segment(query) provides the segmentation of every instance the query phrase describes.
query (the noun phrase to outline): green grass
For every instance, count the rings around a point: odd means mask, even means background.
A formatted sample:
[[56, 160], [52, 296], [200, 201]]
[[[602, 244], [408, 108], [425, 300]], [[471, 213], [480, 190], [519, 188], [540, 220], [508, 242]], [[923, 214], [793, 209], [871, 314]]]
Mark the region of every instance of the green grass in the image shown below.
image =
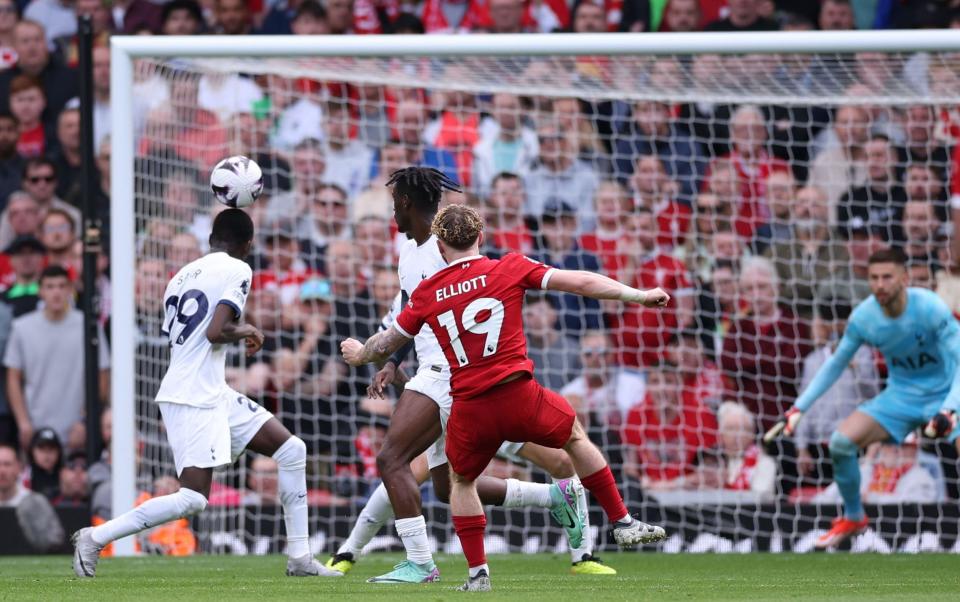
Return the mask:
[[[879, 555], [819, 554], [678, 555], [625, 553], [608, 555], [605, 559], [620, 572], [616, 577], [586, 577], [569, 575], [567, 555], [496, 555], [490, 557], [494, 592], [483, 599], [556, 600], [558, 595], [569, 602], [604, 600], [898, 600], [960, 600], [960, 572], [956, 555]], [[236, 600], [300, 600], [313, 602], [330, 596], [378, 599], [457, 599], [465, 595], [450, 591], [465, 577], [465, 563], [460, 556], [442, 556], [438, 559], [444, 582], [419, 586], [370, 585], [364, 579], [390, 569], [402, 557], [395, 554], [377, 554], [366, 558], [342, 579], [284, 578], [285, 559], [280, 556], [106, 559], [100, 563], [97, 579], [80, 581], [72, 576], [69, 557], [0, 557], [0, 599], [89, 600], [112, 602], [123, 600], [176, 600], [232, 602]]]

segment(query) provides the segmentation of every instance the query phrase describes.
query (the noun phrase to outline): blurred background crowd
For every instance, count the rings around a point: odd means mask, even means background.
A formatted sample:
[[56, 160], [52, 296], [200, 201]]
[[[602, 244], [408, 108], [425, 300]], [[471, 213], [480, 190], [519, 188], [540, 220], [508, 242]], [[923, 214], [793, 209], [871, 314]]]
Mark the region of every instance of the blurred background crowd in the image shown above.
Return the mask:
[[[210, 221], [217, 210], [205, 183], [213, 164], [232, 153], [250, 155], [264, 169], [265, 195], [250, 209], [259, 232], [246, 318], [266, 333], [265, 350], [250, 360], [230, 355], [229, 384], [275, 413], [311, 450], [311, 504], [336, 506], [364, 496], [378, 478], [375, 460], [394, 401], [369, 398], [365, 392], [373, 370], [348, 368], [338, 357], [339, 340], [375, 333], [398, 291], [395, 261], [399, 242], [386, 177], [409, 163], [436, 167], [464, 186], [443, 202], [467, 203], [485, 212], [487, 255], [519, 252], [558, 267], [596, 271], [641, 288], [664, 287], [675, 299], [666, 312], [545, 293], [529, 296], [525, 310], [528, 348], [542, 383], [563, 393], [636, 496], [682, 501], [709, 491], [729, 500], [835, 501], [825, 443], [839, 419], [884, 388], [885, 366], [871, 350], [862, 348], [841, 379], [807, 416], [795, 438], [764, 449], [759, 440], [831, 353], [852, 308], [869, 294], [865, 259], [876, 250], [895, 245], [907, 253], [912, 284], [936, 290], [954, 310], [960, 310], [960, 264], [950, 195], [960, 202], [960, 95], [955, 104], [910, 103], [910, 94], [960, 91], [960, 63], [955, 56], [859, 54], [828, 58], [697, 55], [647, 60], [635, 80], [653, 90], [717, 89], [759, 76], [799, 96], [828, 95], [839, 102], [759, 104], [657, 100], [598, 100], [589, 93], [625, 74], [600, 57], [578, 57], [555, 75], [556, 64], [521, 56], [506, 65], [527, 80], [560, 76], [583, 93], [569, 96], [452, 91], [430, 83], [470, 78], [469, 66], [430, 60], [419, 63], [406, 86], [196, 69], [187, 64], [138, 62], [134, 92], [137, 235], [136, 303], [140, 486], [146, 497], [176, 488], [158, 414], [150, 402], [165, 368], [169, 342], [159, 335], [165, 284], [178, 268], [206, 252]], [[56, 505], [90, 504], [95, 520], [109, 517], [110, 458], [84, 455], [82, 317], [72, 302], [82, 293], [79, 194], [80, 161], [76, 16], [91, 14], [98, 42], [93, 55], [98, 218], [110, 229], [110, 35], [371, 34], [829, 30], [960, 27], [960, 1], [826, 0], [815, 2], [755, 0], [435, 0], [413, 3], [396, 0], [113, 0], [0, 1], [0, 340], [5, 378], [0, 389], [0, 505], [14, 505], [33, 491]], [[901, 448], [880, 444], [862, 458], [867, 502], [958, 499], [957, 455], [951, 447], [919, 439]], [[212, 505], [275, 504], [277, 467], [270, 458], [247, 458], [243, 476], [216, 485]], [[110, 440], [109, 340], [134, 334], [110, 332], [110, 250], [105, 248], [96, 267], [103, 335], [101, 430]], [[525, 467], [502, 459], [489, 468], [500, 475], [530, 475]], [[908, 101], [868, 104], [862, 98], [895, 97], [900, 90]], [[177, 531], [157, 545], [189, 546]]]

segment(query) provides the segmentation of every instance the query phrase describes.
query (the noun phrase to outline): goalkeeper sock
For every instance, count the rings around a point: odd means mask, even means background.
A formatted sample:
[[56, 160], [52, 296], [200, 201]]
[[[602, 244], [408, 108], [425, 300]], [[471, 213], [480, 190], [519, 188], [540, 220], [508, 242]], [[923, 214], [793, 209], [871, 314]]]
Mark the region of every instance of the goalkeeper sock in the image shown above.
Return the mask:
[[291, 435], [276, 451], [272, 456], [278, 463], [278, 491], [283, 510], [283, 516], [286, 529], [287, 545], [287, 553], [290, 558], [299, 558], [310, 553], [308, 538], [308, 515], [306, 477], [305, 473], [306, 463], [306, 446], [300, 438]]
[[396, 530], [401, 539], [406, 550], [408, 560], [421, 565], [432, 561], [432, 556], [426, 532], [425, 518], [421, 515], [416, 517], [410, 518], [396, 519], [395, 524]]
[[859, 447], [848, 437], [836, 430], [830, 438], [829, 449], [834, 471], [834, 478], [844, 503], [844, 516], [849, 519], [858, 521], [863, 519], [864, 515], [860, 490], [860, 471], [858, 463], [858, 457]]
[[358, 517], [348, 538], [340, 547], [336, 553], [352, 553], [355, 559], [359, 557], [363, 549], [389, 519], [393, 518], [394, 514], [384, 483], [380, 483], [368, 500]]
[[[580, 562], [585, 554], [591, 556], [593, 547], [592, 536], [589, 531], [590, 527], [589, 516], [589, 508], [586, 496], [585, 489], [581, 487], [578, 490], [578, 506], [583, 509], [584, 513], [583, 532], [583, 538], [581, 546], [570, 550], [572, 562]], [[580, 483], [579, 477], [574, 476], [570, 479]], [[563, 479], [552, 478], [556, 482]]]
[[484, 547], [484, 534], [486, 522], [485, 514], [471, 516], [453, 516], [453, 523], [469, 568], [471, 569], [470, 576], [474, 577], [479, 570], [486, 567], [486, 559]]
[[502, 506], [506, 508], [526, 507], [528, 506], [544, 508], [550, 508], [552, 504], [550, 493], [550, 485], [546, 484], [528, 482], [512, 479], [506, 479], [506, 494], [504, 498]]
[[625, 506], [609, 466], [604, 466], [604, 468], [592, 474], [581, 479], [582, 485], [591, 492], [603, 509], [608, 519], [614, 523], [625, 517], [629, 514]]
[[175, 493], [150, 499], [133, 509], [103, 524], [93, 528], [91, 535], [96, 544], [105, 545], [116, 540], [174, 520], [202, 512], [208, 501], [201, 493], [182, 487]]

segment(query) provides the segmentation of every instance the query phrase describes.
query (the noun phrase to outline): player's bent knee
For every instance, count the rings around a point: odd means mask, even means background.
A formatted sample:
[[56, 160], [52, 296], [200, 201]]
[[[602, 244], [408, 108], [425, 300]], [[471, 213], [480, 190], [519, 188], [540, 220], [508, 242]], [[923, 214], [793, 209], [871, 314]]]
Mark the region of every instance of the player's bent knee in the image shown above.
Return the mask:
[[834, 431], [829, 442], [829, 450], [831, 457], [837, 458], [842, 457], [856, 456], [859, 450], [859, 446], [847, 436], [839, 431]]
[[568, 454], [563, 452], [555, 454], [555, 461], [549, 469], [550, 475], [555, 478], [565, 478], [575, 475], [575, 468]]
[[277, 462], [278, 468], [291, 469], [302, 468], [306, 466], [307, 450], [305, 442], [297, 436], [291, 436], [282, 444], [272, 456]]
[[181, 487], [177, 494], [180, 497], [179, 504], [180, 515], [184, 517], [201, 513], [206, 507], [208, 503], [207, 498], [201, 494], [188, 488]]

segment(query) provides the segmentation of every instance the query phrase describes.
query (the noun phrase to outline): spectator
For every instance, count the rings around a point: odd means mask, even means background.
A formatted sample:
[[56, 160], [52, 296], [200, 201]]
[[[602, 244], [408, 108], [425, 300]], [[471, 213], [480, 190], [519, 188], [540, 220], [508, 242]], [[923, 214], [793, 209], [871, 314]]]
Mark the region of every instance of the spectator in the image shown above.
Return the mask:
[[619, 253], [620, 239], [623, 234], [623, 218], [632, 210], [632, 202], [623, 186], [617, 180], [604, 180], [599, 183], [594, 199], [594, 210], [597, 220], [597, 225], [595, 231], [582, 234], [579, 241], [580, 247], [598, 257], [606, 275], [615, 278], [620, 269], [623, 258]]
[[854, 12], [850, 0], [825, 0], [821, 3], [818, 18], [818, 25], [820, 30], [850, 30], [855, 29]]
[[367, 216], [377, 216], [388, 220], [393, 220], [393, 201], [389, 190], [385, 185], [392, 173], [406, 165], [406, 149], [402, 144], [394, 140], [386, 143], [379, 151], [377, 174], [370, 182], [367, 188], [354, 199], [353, 206], [353, 217], [355, 221]]
[[793, 206], [797, 192], [794, 177], [790, 172], [775, 171], [768, 175], [765, 184], [767, 195], [767, 201], [770, 211], [770, 219], [768, 223], [759, 227], [751, 250], [756, 254], [762, 254], [769, 248], [778, 244], [790, 242], [793, 238], [793, 229], [791, 225]]
[[773, 245], [766, 254], [776, 268], [781, 287], [779, 292], [781, 302], [803, 319], [812, 318], [818, 284], [835, 276], [840, 277], [847, 272], [850, 260], [843, 242], [832, 234], [827, 221], [825, 196], [822, 190], [807, 186], [798, 193], [791, 221], [794, 237], [790, 240]]
[[[703, 145], [709, 160], [728, 153], [730, 136], [729, 125], [732, 107], [728, 104], [693, 102], [681, 105], [678, 119], [697, 140]], [[723, 85], [717, 75], [727, 70], [722, 57], [716, 54], [701, 54], [694, 57], [690, 70], [691, 76], [690, 89], [695, 94], [712, 95], [723, 89]]]
[[20, 18], [20, 8], [15, 0], [0, 0], [0, 70], [5, 70], [15, 65], [17, 58], [16, 52], [13, 47], [13, 36], [14, 30]]
[[[4, 213], [10, 225], [9, 239], [0, 239], [0, 247], [7, 247], [17, 238], [23, 236], [35, 237], [40, 235], [40, 225], [44, 216], [36, 200], [25, 192], [15, 191], [10, 195], [7, 207]], [[7, 280], [10, 274], [4, 273], [2, 285], [7, 286], [12, 283]]]
[[21, 235], [16, 237], [4, 251], [9, 258], [14, 274], [14, 280], [3, 294], [2, 301], [10, 307], [15, 318], [36, 310], [39, 303], [39, 277], [42, 269], [46, 250], [42, 243], [33, 235]]
[[286, 219], [297, 219], [301, 221], [305, 220], [305, 216], [320, 185], [323, 181], [323, 176], [326, 171], [326, 159], [321, 141], [315, 138], [306, 138], [298, 143], [294, 148], [291, 160], [292, 170], [292, 189], [290, 194], [278, 194], [270, 198], [267, 204], [266, 214], [269, 220]]
[[[41, 241], [47, 251], [46, 265], [56, 265], [66, 268], [69, 264], [74, 244], [77, 240], [76, 235], [76, 225], [70, 213], [57, 209], [50, 209], [41, 222]], [[76, 274], [72, 274], [72, 279], [76, 280]]]
[[616, 172], [617, 177], [623, 179], [634, 172], [634, 162], [639, 156], [652, 155], [658, 157], [666, 171], [666, 175], [679, 186], [678, 199], [689, 204], [699, 186], [699, 180], [705, 169], [703, 153], [698, 142], [692, 138], [685, 128], [671, 118], [669, 106], [665, 103], [650, 101], [640, 101], [633, 106], [632, 119], [615, 140]]
[[[717, 195], [710, 192], [703, 192], [698, 195], [694, 213], [694, 231], [691, 236], [687, 237], [687, 244], [683, 247], [675, 250], [676, 257], [683, 259], [696, 277], [701, 281], [708, 282], [711, 269], [717, 258], [713, 253], [714, 245], [713, 238], [718, 233], [733, 233], [733, 204], [727, 200], [722, 200]], [[739, 254], [735, 253], [734, 259], [739, 259]], [[737, 248], [741, 247], [737, 241]]]
[[[15, 320], [5, 355], [4, 364], [7, 368], [7, 394], [17, 423], [21, 441], [25, 445], [30, 441], [35, 425], [51, 426], [61, 438], [65, 438], [72, 424], [80, 420], [84, 410], [83, 363], [83, 313], [71, 307], [74, 292], [66, 270], [58, 266], [49, 266], [40, 275], [39, 295], [44, 304], [42, 309], [27, 314]], [[100, 392], [101, 399], [106, 399], [109, 356], [106, 343], [99, 344]]]
[[788, 309], [779, 305], [778, 295], [779, 285], [775, 267], [768, 259], [752, 258], [745, 261], [740, 274], [740, 291], [746, 310], [732, 324], [724, 339], [720, 363], [727, 377], [728, 386], [727, 399], [741, 403], [757, 416], [762, 432], [768, 430], [793, 402], [797, 394], [802, 359], [812, 350], [808, 328]]
[[331, 30], [326, 11], [321, 4], [312, 0], [301, 2], [290, 20], [290, 33], [297, 35], [327, 35], [331, 33]]
[[[908, 259], [925, 263], [936, 262], [937, 254], [937, 234], [941, 224], [936, 215], [936, 210], [933, 203], [921, 200], [912, 200], [905, 203], [903, 211], [902, 224], [905, 239], [902, 249]], [[940, 265], [934, 265], [934, 271], [940, 270]]]
[[470, 0], [466, 2], [458, 2], [451, 0], [426, 0], [423, 5], [421, 16], [426, 33], [467, 33], [487, 27], [489, 23], [489, 16], [486, 5], [478, 0]]
[[[832, 477], [832, 464], [829, 458], [828, 446], [830, 437], [841, 421], [851, 414], [859, 404], [880, 394], [881, 382], [872, 350], [862, 346], [835, 383], [825, 392], [821, 402], [811, 407], [795, 430], [793, 442], [795, 446], [798, 477], [813, 479], [815, 484], [819, 484]], [[803, 361], [800, 392], [807, 388], [815, 375], [833, 354], [846, 326], [846, 322], [852, 310], [852, 303], [845, 297], [826, 295], [818, 300], [816, 317], [813, 326], [814, 338], [817, 346]]]
[[288, 35], [294, 32], [294, 22], [298, 21], [298, 16], [304, 18], [304, 23], [307, 18], [322, 22], [326, 30], [322, 33], [329, 33], [329, 27], [326, 22], [327, 18], [326, 11], [321, 4], [313, 0], [280, 0], [270, 7], [257, 31], [258, 34], [275, 35]]
[[373, 216], [366, 216], [354, 224], [353, 231], [353, 240], [357, 248], [359, 266], [358, 270], [360, 275], [365, 282], [371, 282], [378, 267], [395, 265], [395, 260], [392, 245], [390, 222], [384, 218]]
[[171, 0], [162, 6], [161, 23], [160, 32], [165, 35], [195, 35], [202, 32], [204, 24], [201, 8], [195, 0]]
[[[76, 72], [66, 67], [51, 56], [45, 39], [43, 26], [32, 20], [23, 20], [15, 26], [13, 44], [18, 57], [17, 65], [0, 74], [0, 103], [7, 103], [0, 106], [0, 110], [9, 110], [10, 83], [17, 75], [28, 75], [36, 78], [41, 82], [46, 100], [46, 108], [43, 119], [44, 123], [52, 124], [67, 102], [78, 94], [78, 81]], [[71, 11], [70, 19], [74, 27], [76, 22]]]
[[[90, 16], [94, 45], [108, 46], [110, 34], [113, 28], [113, 20], [109, 6], [100, 0], [73, 0], [74, 17], [75, 21], [82, 16]], [[76, 69], [79, 65], [79, 48], [80, 44], [78, 33], [61, 36], [55, 39], [56, 53], [67, 67]]]
[[276, 291], [282, 306], [286, 307], [298, 301], [301, 285], [314, 273], [300, 254], [300, 244], [294, 224], [288, 220], [280, 220], [265, 228], [266, 265], [255, 272], [251, 288], [255, 290], [267, 290]]
[[812, 164], [809, 181], [814, 182], [826, 192], [829, 205], [830, 226], [837, 224], [838, 214], [837, 210], [841, 197], [851, 188], [864, 185], [867, 177], [864, 146], [868, 140], [869, 130], [869, 116], [862, 107], [846, 105], [838, 108], [830, 130], [836, 142], [817, 153]]
[[353, 242], [347, 239], [331, 240], [327, 248], [327, 274], [329, 278], [334, 301], [333, 324], [334, 331], [343, 338], [349, 337], [365, 339], [375, 332], [379, 323], [380, 316], [373, 315], [372, 307], [366, 285], [358, 275], [358, 259], [357, 250]]
[[14, 78], [10, 83], [9, 104], [11, 112], [17, 120], [19, 127], [19, 136], [17, 144], [17, 152], [20, 156], [28, 159], [38, 157], [42, 155], [53, 146], [53, 137], [41, 119], [45, 106], [45, 99], [43, 89], [38, 79], [27, 75], [22, 75]]
[[660, 23], [659, 31], [671, 32], [691, 32], [700, 31], [703, 26], [701, 9], [699, 0], [669, 0], [664, 10], [663, 17]]
[[148, 0], [116, 0], [110, 4], [114, 30], [125, 35], [133, 35], [145, 31], [155, 34], [160, 33], [162, 20], [163, 8]]
[[666, 491], [682, 488], [687, 476], [693, 473], [700, 453], [716, 445], [717, 424], [713, 413], [689, 391], [684, 391], [674, 364], [664, 361], [650, 367], [647, 376], [646, 396], [628, 412], [623, 431], [623, 438], [628, 447], [628, 457], [625, 468], [627, 474], [640, 481], [644, 489], [651, 491]]
[[911, 164], [906, 167], [903, 183], [908, 201], [924, 201], [929, 202], [933, 205], [937, 219], [945, 224], [948, 220], [948, 214], [946, 205], [945, 180], [942, 176], [942, 172], [929, 165], [923, 164]]
[[321, 183], [317, 189], [309, 208], [309, 221], [304, 225], [303, 236], [314, 249], [308, 258], [313, 268], [325, 273], [330, 273], [324, 257], [327, 248], [333, 240], [347, 240], [351, 234], [348, 218], [348, 199], [346, 191], [336, 184], [330, 183]]
[[325, 142], [325, 160], [326, 164], [324, 180], [336, 184], [345, 191], [347, 199], [353, 199], [369, 184], [373, 158], [373, 154], [369, 147], [351, 136], [351, 118], [349, 106], [338, 102], [332, 102], [327, 105], [324, 124]]
[[44, 30], [47, 43], [51, 45], [58, 37], [75, 35], [77, 28], [77, 19], [72, 2], [61, 0], [32, 0], [26, 7], [23, 15], [25, 20], [33, 21]]
[[[0, 113], [0, 207], [6, 208], [10, 194], [19, 189], [23, 165], [23, 158], [17, 153], [17, 146], [19, 139], [19, 124], [16, 117], [9, 113]], [[0, 12], [0, 19], [4, 13]], [[0, 11], [2, 10], [2, 4], [0, 4]]]
[[895, 178], [896, 156], [888, 138], [876, 134], [865, 146], [867, 178], [863, 186], [852, 187], [841, 197], [838, 208], [838, 223], [843, 232], [848, 232], [852, 218], [860, 218], [867, 227], [879, 231], [887, 243], [900, 244], [904, 239], [901, 223], [906, 196], [905, 191]]
[[488, 202], [488, 211], [486, 217], [485, 242], [491, 251], [498, 253], [514, 252], [528, 255], [534, 251], [534, 238], [524, 219], [523, 208], [525, 201], [525, 193], [523, 181], [519, 175], [511, 172], [500, 172], [493, 178], [492, 189]]
[[89, 499], [89, 487], [87, 469], [87, 459], [84, 451], [75, 451], [70, 453], [59, 471], [58, 479], [59, 483], [57, 495], [52, 498], [51, 502], [57, 507], [68, 506], [86, 506]]
[[[560, 200], [551, 200], [545, 204], [540, 224], [540, 251], [532, 256], [545, 264], [564, 269], [585, 270], [595, 272], [600, 271], [600, 263], [595, 256], [580, 249], [577, 243], [577, 213], [573, 207]], [[600, 327], [600, 304], [595, 300], [565, 293], [559, 295], [559, 307], [561, 327], [565, 335], [577, 340], [584, 329], [596, 329]]]
[[934, 276], [933, 261], [924, 256], [920, 258], [912, 258], [908, 261], [907, 270], [910, 286], [927, 289], [936, 292], [936, 287], [937, 283]]
[[22, 486], [20, 482], [20, 476], [21, 467], [18, 455], [15, 449], [7, 443], [0, 442], [0, 508], [16, 508], [24, 499], [30, 495], [30, 490]]
[[760, 16], [759, 9], [760, 2], [756, 0], [729, 0], [729, 16], [709, 23], [704, 27], [705, 31], [725, 32], [770, 31], [779, 29], [777, 23], [771, 19]]
[[718, 363], [726, 334], [739, 314], [738, 270], [736, 265], [728, 260], [718, 260], [712, 266], [710, 271], [703, 280], [696, 302], [697, 311], [694, 324], [701, 333], [705, 355], [712, 361]]
[[538, 132], [540, 151], [538, 158], [525, 181], [527, 196], [526, 214], [538, 217], [546, 213], [546, 206], [550, 200], [559, 201], [575, 210], [582, 231], [592, 231], [595, 226], [595, 217], [593, 213], [592, 200], [599, 180], [597, 174], [589, 164], [576, 157], [572, 136], [555, 125], [546, 124], [541, 126]]
[[632, 189], [634, 206], [650, 209], [655, 215], [658, 228], [657, 244], [669, 250], [684, 244], [690, 227], [692, 210], [687, 204], [678, 200], [676, 183], [670, 180], [659, 157], [655, 155], [640, 155], [636, 159], [634, 172], [629, 181]]
[[[877, 443], [869, 447], [860, 463], [860, 478], [862, 502], [868, 504], [930, 504], [940, 500], [939, 486], [933, 475], [920, 465], [919, 451], [915, 442], [901, 444]], [[835, 504], [842, 501], [836, 483], [832, 483], [828, 488], [810, 500], [816, 503]]]
[[[488, 5], [490, 24], [486, 32], [495, 34], [502, 33], [512, 34], [525, 33], [529, 31], [523, 24], [525, 9], [523, 0], [490, 0]], [[511, 168], [505, 167], [494, 171], [511, 171]]]
[[[95, 46], [92, 52], [94, 101], [94, 148], [99, 149], [106, 137], [110, 135], [111, 131], [110, 104], [110, 49], [106, 46]], [[145, 3], [150, 4], [149, 0], [138, 0]]]
[[532, 359], [536, 369], [534, 374], [540, 384], [552, 390], [560, 390], [574, 379], [580, 367], [576, 341], [568, 338], [559, 324], [556, 300], [551, 295], [529, 296], [524, 305], [524, 322], [528, 357]]
[[692, 293], [690, 276], [684, 263], [664, 252], [657, 244], [656, 238], [657, 228], [652, 212], [643, 206], [625, 219], [627, 231], [621, 239], [620, 255], [624, 258], [620, 273], [626, 275], [622, 281], [641, 288], [661, 287], [670, 291], [673, 298], [670, 307], [653, 310], [637, 305], [617, 306], [617, 310], [611, 312], [608, 305], [607, 319], [622, 351], [621, 361], [625, 366], [639, 367], [658, 363], [662, 359], [665, 347], [676, 330], [687, 325], [693, 316], [694, 298]]
[[[237, 114], [250, 112], [254, 109], [254, 105], [263, 98], [263, 92], [253, 80], [240, 74], [209, 73], [200, 77], [197, 92], [197, 101], [200, 108], [211, 112], [221, 123], [225, 123]], [[239, 0], [217, 0], [224, 2], [235, 2]]]
[[64, 451], [60, 438], [52, 428], [45, 427], [38, 430], [29, 441], [28, 454], [30, 466], [29, 486], [32, 491], [39, 493], [52, 500], [58, 495], [59, 485], [59, 472], [64, 463]]
[[487, 195], [496, 175], [505, 172], [514, 173], [524, 178], [530, 171], [539, 153], [539, 144], [536, 133], [523, 123], [523, 109], [519, 98], [513, 94], [499, 93], [492, 96], [491, 109], [493, 125], [489, 132], [482, 136], [473, 149], [473, 181], [477, 193], [481, 196]]
[[904, 145], [896, 148], [897, 156], [898, 179], [902, 181], [904, 168], [909, 165], [916, 164], [926, 165], [943, 174], [948, 173], [950, 162], [950, 151], [938, 138], [937, 131], [939, 126], [935, 107], [927, 105], [913, 105], [906, 109], [904, 126], [905, 140]]
[[872, 294], [868, 282], [868, 259], [871, 254], [888, 246], [884, 241], [883, 235], [879, 230], [867, 227], [861, 218], [855, 217], [850, 223], [848, 230], [849, 236], [846, 242], [847, 254], [850, 259], [850, 269], [846, 274], [836, 275], [827, 282], [821, 284], [829, 290], [841, 290], [843, 295], [850, 298], [853, 303], [858, 303]]
[[214, 0], [215, 29], [216, 33], [224, 35], [246, 35], [251, 33], [251, 17], [247, 3], [243, 0]]
[[331, 34], [342, 35], [353, 33], [355, 28], [355, 0], [326, 0], [324, 6], [327, 12], [327, 18]]
[[763, 499], [770, 499], [773, 495], [777, 468], [774, 460], [764, 453], [757, 443], [757, 422], [755, 416], [740, 403], [724, 402], [717, 411], [719, 450], [719, 462], [717, 479], [721, 488], [734, 491], [750, 492]]
[[690, 390], [699, 399], [709, 407], [714, 410], [720, 405], [725, 389], [722, 373], [713, 361], [705, 357], [702, 345], [701, 333], [691, 329], [686, 329], [675, 334], [670, 343], [666, 354], [668, 359], [676, 365], [684, 391]]
[[[731, 142], [732, 148], [727, 157], [729, 168], [733, 170], [740, 185], [739, 195], [740, 199], [735, 222], [735, 227], [740, 236], [747, 240], [752, 240], [758, 227], [767, 221], [769, 211], [765, 201], [766, 192], [764, 185], [769, 174], [775, 171], [789, 171], [785, 162], [770, 155], [767, 149], [767, 128], [763, 114], [757, 107], [750, 105], [742, 105], [735, 110], [730, 121]], [[710, 170], [720, 167], [715, 161]], [[715, 189], [711, 191], [720, 195]]]
[[58, 143], [57, 152], [51, 157], [57, 177], [56, 196], [61, 199], [69, 199], [79, 196], [80, 192], [81, 162], [80, 135], [80, 114], [79, 107], [69, 107], [64, 109], [58, 117], [56, 133]]
[[278, 479], [278, 469], [276, 460], [268, 456], [257, 455], [252, 459], [247, 475], [247, 488], [243, 496], [243, 506], [279, 506]]
[[399, 102], [396, 109], [396, 129], [400, 143], [407, 149], [407, 163], [420, 166], [436, 168], [453, 180], [458, 182], [457, 164], [453, 154], [423, 141], [422, 133], [426, 125], [426, 117], [425, 108], [419, 100], [406, 99]]
[[[612, 117], [600, 114], [600, 107], [591, 105], [576, 98], [567, 97], [553, 99], [547, 120], [551, 119], [561, 132], [565, 132], [570, 136], [571, 146], [580, 160], [592, 166], [598, 174], [612, 174], [612, 167], [608, 155], [609, 151], [604, 141], [601, 139], [594, 119], [601, 123], [611, 121]], [[593, 60], [584, 57], [584, 61]], [[618, 120], [616, 127], [621, 127]], [[608, 131], [607, 137], [613, 133]]]
[[609, 455], [611, 449], [619, 446], [619, 431], [628, 412], [634, 405], [644, 398], [646, 384], [643, 373], [619, 366], [613, 342], [607, 333], [601, 330], [584, 332], [580, 342], [580, 374], [564, 386], [560, 392], [577, 412], [579, 418], [594, 441]]
[[[575, 33], [602, 33], [607, 31], [608, 27], [607, 20], [607, 16], [603, 2], [596, 0], [577, 0], [572, 7], [571, 30]], [[619, 23], [619, 18], [613, 25], [616, 27]]]

